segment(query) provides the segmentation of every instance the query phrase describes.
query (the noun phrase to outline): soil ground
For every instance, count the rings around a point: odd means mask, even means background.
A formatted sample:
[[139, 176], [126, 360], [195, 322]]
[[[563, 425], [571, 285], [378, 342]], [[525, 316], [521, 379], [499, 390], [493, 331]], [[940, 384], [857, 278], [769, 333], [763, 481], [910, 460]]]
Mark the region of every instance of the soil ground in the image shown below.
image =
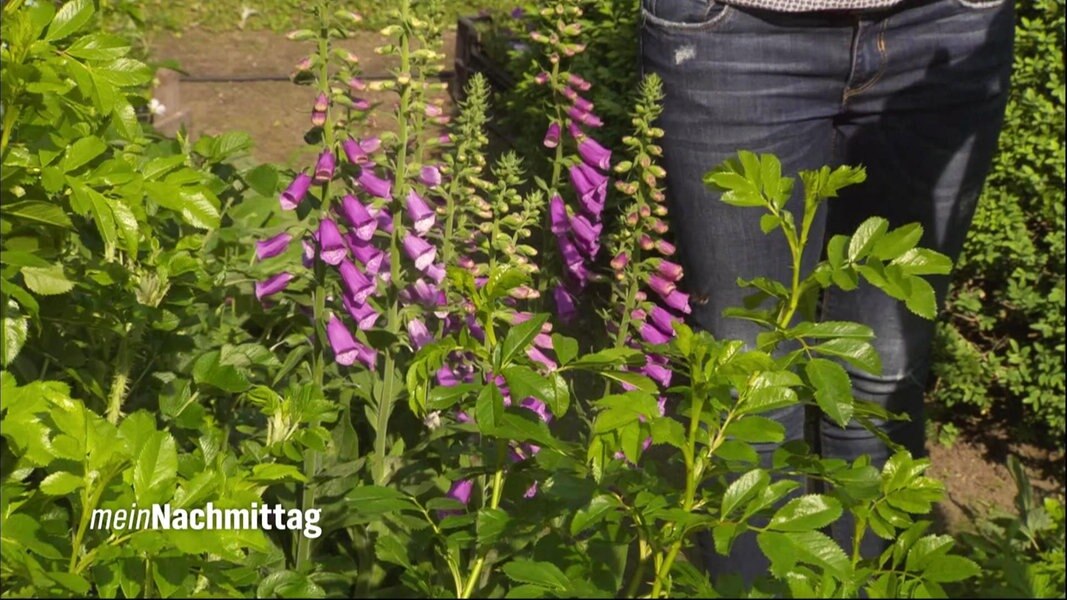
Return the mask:
[[[214, 134], [240, 129], [250, 134], [255, 143], [253, 158], [293, 167], [302, 167], [314, 161], [313, 150], [302, 141], [309, 124], [310, 107], [316, 95], [311, 88], [293, 85], [286, 79], [294, 66], [308, 52], [308, 43], [290, 42], [277, 33], [245, 31], [218, 33], [190, 30], [182, 34], [162, 33], [150, 43], [153, 61], [175, 60], [187, 74], [180, 84], [180, 107], [168, 106], [168, 111], [187, 111], [191, 135]], [[1016, 488], [1004, 463], [1009, 453], [1020, 456], [1036, 488], [1042, 492], [1063, 494], [1064, 459], [1032, 445], [1013, 441], [1003, 430], [990, 429], [988, 422], [965, 425], [951, 448], [931, 442], [928, 446], [933, 465], [929, 473], [946, 483], [947, 497], [937, 512], [942, 527], [950, 532], [969, 528], [973, 520], [997, 509], [1011, 511]], [[359, 56], [365, 76], [386, 75], [391, 65], [372, 50], [384, 41], [375, 33], [364, 33], [340, 44]], [[452, 64], [455, 41], [454, 32], [445, 35], [446, 66]], [[227, 77], [242, 79], [265, 77], [282, 79], [277, 81], [194, 81], [207, 78], [220, 79]], [[377, 131], [390, 127], [389, 121], [371, 122], [371, 129]], [[390, 100], [369, 95], [371, 100]]]

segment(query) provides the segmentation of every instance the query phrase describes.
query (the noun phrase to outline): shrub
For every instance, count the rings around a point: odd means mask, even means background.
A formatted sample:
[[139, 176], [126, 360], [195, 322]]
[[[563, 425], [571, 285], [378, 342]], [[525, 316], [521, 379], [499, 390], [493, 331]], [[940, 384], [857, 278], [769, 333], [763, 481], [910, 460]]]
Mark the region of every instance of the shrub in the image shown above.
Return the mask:
[[1036, 427], [1062, 448], [1065, 428], [1064, 374], [1064, 252], [1064, 0], [1041, 0], [1031, 3], [1019, 3], [1013, 88], [1001, 137], [1001, 150], [989, 177], [948, 298], [948, 319], [939, 329], [933, 398], [948, 407], [973, 406], [985, 414], [999, 403], [1013, 413], [1022, 412], [1024, 424]]

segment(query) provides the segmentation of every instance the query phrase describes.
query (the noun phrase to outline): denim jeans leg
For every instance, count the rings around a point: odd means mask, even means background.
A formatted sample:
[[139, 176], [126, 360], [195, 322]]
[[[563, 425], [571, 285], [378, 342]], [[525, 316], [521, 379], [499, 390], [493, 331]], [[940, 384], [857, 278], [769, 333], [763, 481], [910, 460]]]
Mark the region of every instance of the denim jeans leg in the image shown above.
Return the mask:
[[[671, 223], [686, 274], [683, 282], [691, 296], [692, 324], [720, 338], [740, 339], [752, 346], [760, 329], [748, 321], [722, 317], [723, 309], [740, 305], [750, 291], [737, 287], [737, 279], [761, 276], [787, 282], [791, 274], [790, 250], [780, 234], [765, 235], [758, 226], [759, 211], [728, 206], [701, 182], [705, 173], [743, 149], [777, 154], [786, 173], [819, 167], [831, 161], [833, 142], [832, 116], [840, 106], [841, 76], [848, 71], [851, 30], [840, 18], [745, 11], [708, 0], [644, 0], [641, 39], [644, 72], [658, 74], [664, 82], [664, 109], [659, 124], [664, 130], [663, 155]], [[739, 537], [727, 558], [704, 551], [711, 576], [740, 575], [749, 583], [769, 566], [751, 533]], [[785, 426], [788, 439], [803, 439], [804, 411], [799, 405], [770, 415]], [[813, 229], [811, 251], [803, 257], [809, 269], [818, 258], [824, 224], [820, 219]], [[775, 444], [761, 447], [761, 460], [768, 466]]]
[[[845, 111], [837, 124], [840, 140], [838, 162], [866, 165], [869, 179], [829, 202], [827, 236], [852, 233], [864, 219], [874, 215], [887, 218], [892, 228], [916, 221], [925, 228], [921, 244], [957, 260], [995, 150], [1006, 101], [1012, 58], [1013, 18], [1011, 1], [962, 2], [958, 0], [936, 0], [888, 15], [879, 45], [886, 62], [875, 83], [845, 94]], [[831, 291], [824, 299], [824, 319], [862, 322], [872, 327], [884, 370], [878, 376], [849, 367], [856, 397], [909, 416], [910, 420], [878, 423], [891, 439], [916, 455], [924, 455], [923, 403], [935, 324], [910, 312], [904, 304], [865, 284], [853, 292]], [[850, 460], [867, 453], [876, 466], [882, 466], [892, 452], [881, 440], [855, 423], [843, 429], [825, 419], [821, 424], [822, 455]], [[834, 539], [850, 549], [854, 521], [847, 515], [831, 527]], [[860, 546], [864, 556], [877, 556], [885, 544], [869, 533]], [[931, 279], [939, 303], [943, 302], [949, 278], [942, 276]]]

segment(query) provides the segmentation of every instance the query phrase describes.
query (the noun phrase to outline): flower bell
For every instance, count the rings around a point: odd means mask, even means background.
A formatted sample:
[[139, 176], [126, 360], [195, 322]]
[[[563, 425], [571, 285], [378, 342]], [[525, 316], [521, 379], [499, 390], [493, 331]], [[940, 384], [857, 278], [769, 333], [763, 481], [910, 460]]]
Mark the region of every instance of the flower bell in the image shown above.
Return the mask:
[[256, 242], [256, 256], [258, 260], [264, 260], [278, 255], [285, 252], [293, 237], [287, 232], [283, 232], [270, 238]]
[[553, 291], [553, 298], [555, 302], [556, 309], [556, 313], [562, 323], [570, 323], [577, 317], [577, 309], [574, 297], [561, 285], [557, 285]]
[[433, 337], [428, 330], [425, 324], [421, 319], [411, 319], [406, 326], [410, 341], [413, 347], [417, 350], [421, 348], [428, 343], [433, 342]]
[[412, 228], [418, 234], [423, 235], [427, 233], [434, 224], [436, 219], [436, 214], [418, 194], [412, 188], [408, 194], [406, 204], [406, 211], [409, 218], [413, 224]]
[[325, 183], [329, 181], [333, 178], [335, 167], [335, 156], [330, 150], [326, 150], [321, 153], [315, 168], [315, 173], [313, 181], [316, 183]]
[[561, 130], [559, 123], [553, 122], [549, 124], [549, 125], [544, 136], [543, 145], [547, 148], [556, 148], [560, 142]]
[[271, 277], [261, 282], [255, 283], [255, 294], [258, 300], [268, 297], [284, 290], [294, 276], [287, 272], [282, 272]]
[[323, 218], [320, 222], [318, 232], [318, 236], [320, 248], [320, 256], [325, 263], [335, 266], [337, 265], [347, 256], [347, 250], [341, 233], [334, 222], [328, 218]]
[[403, 240], [403, 246], [406, 254], [414, 263], [417, 270], [424, 271], [432, 264], [436, 256], [436, 248], [431, 244], [422, 238], [408, 233]]
[[566, 233], [570, 228], [570, 224], [563, 199], [559, 195], [555, 195], [550, 199], [549, 206], [550, 228], [552, 233], [558, 236]]
[[578, 143], [578, 152], [584, 162], [605, 172], [610, 170], [611, 166], [611, 151], [600, 144], [590, 137], [586, 137]]
[[359, 355], [359, 346], [349, 330], [339, 318], [335, 315], [331, 315], [326, 328], [327, 337], [333, 351], [336, 363], [346, 366], [350, 366], [356, 361]]
[[356, 323], [358, 329], [362, 330], [366, 330], [374, 327], [381, 315], [369, 303], [356, 303], [350, 298], [348, 294], [342, 294], [342, 298], [343, 304], [349, 314]]
[[294, 210], [303, 200], [311, 184], [312, 180], [310, 176], [305, 173], [299, 173], [280, 196], [280, 205], [283, 210]]
[[369, 211], [366, 206], [353, 196], [349, 195], [345, 195], [342, 200], [341, 211], [352, 228], [352, 232], [358, 239], [366, 242], [371, 240], [375, 231], [378, 226], [378, 222], [375, 218]]
[[364, 167], [356, 180], [366, 192], [376, 197], [388, 200], [392, 200], [392, 183], [388, 180], [378, 177], [370, 168]]
[[442, 181], [442, 176], [439, 168], [435, 166], [425, 166], [420, 169], [419, 178], [420, 182], [429, 187], [434, 187], [440, 185]]
[[375, 290], [375, 282], [359, 270], [352, 262], [346, 258], [341, 261], [339, 269], [342, 281], [351, 298], [354, 303], [359, 304], [365, 303], [367, 299]]

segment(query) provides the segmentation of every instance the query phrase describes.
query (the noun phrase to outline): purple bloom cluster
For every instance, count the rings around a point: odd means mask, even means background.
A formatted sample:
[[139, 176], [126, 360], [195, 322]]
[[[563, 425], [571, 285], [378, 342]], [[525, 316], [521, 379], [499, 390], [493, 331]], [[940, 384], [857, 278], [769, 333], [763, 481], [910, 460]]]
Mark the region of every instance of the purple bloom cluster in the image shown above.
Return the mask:
[[[593, 103], [581, 96], [580, 92], [588, 91], [590, 84], [576, 74], [569, 74], [562, 94], [571, 104], [567, 112], [567, 130], [577, 146], [577, 152], [581, 160], [568, 168], [568, 175], [578, 201], [576, 211], [569, 210], [561, 196], [553, 196], [549, 203], [550, 229], [556, 238], [564, 270], [564, 279], [553, 291], [557, 315], [563, 322], [570, 322], [576, 315], [575, 298], [585, 287], [590, 279], [590, 267], [599, 253], [603, 228], [602, 217], [607, 198], [608, 172], [611, 167], [611, 152], [584, 131], [583, 127], [600, 127], [603, 121], [592, 112]], [[545, 146], [554, 148], [560, 141], [560, 124], [552, 122], [545, 136]]]

